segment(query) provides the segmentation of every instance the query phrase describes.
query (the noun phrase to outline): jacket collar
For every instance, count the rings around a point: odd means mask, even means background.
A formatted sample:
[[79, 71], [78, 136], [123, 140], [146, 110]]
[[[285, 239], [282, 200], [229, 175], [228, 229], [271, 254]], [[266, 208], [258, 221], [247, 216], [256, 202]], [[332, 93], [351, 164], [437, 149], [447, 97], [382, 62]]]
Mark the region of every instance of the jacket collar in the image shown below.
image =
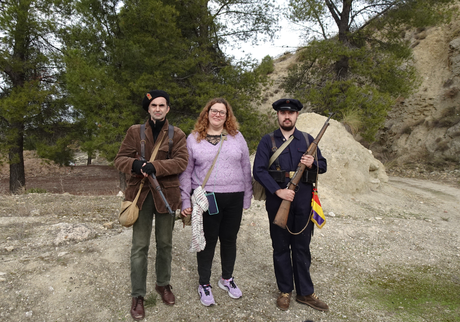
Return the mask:
[[[149, 119], [147, 119], [145, 123], [146, 141], [152, 143], [150, 144], [154, 145], [153, 137], [153, 133], [152, 128], [151, 128], [149, 123]], [[167, 131], [168, 127], [169, 127], [169, 123], [167, 119], [165, 119], [165, 121], [159, 133], [158, 137], [160, 137], [161, 133]], [[164, 133], [163, 136], [168, 134]]]
[[[294, 138], [298, 140], [301, 140], [303, 136], [301, 132], [296, 127], [295, 130], [293, 134]], [[274, 136], [281, 139], [282, 141], [284, 138], [284, 137], [279, 127], [274, 133]]]

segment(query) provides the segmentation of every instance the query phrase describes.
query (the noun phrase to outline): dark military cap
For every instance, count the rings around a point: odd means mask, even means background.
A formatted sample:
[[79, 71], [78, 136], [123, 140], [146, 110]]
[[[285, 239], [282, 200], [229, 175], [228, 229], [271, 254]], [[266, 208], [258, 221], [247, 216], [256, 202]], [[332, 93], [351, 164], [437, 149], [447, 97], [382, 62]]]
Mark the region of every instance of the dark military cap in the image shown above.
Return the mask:
[[166, 99], [168, 107], [169, 105], [169, 96], [165, 91], [159, 90], [155, 90], [148, 92], [143, 99], [142, 106], [144, 110], [148, 111], [148, 109], [150, 102], [154, 99], [158, 97], [163, 97]]
[[278, 111], [283, 110], [296, 111], [300, 111], [303, 107], [302, 103], [299, 101], [295, 99], [280, 99], [278, 100], [272, 104], [274, 110]]

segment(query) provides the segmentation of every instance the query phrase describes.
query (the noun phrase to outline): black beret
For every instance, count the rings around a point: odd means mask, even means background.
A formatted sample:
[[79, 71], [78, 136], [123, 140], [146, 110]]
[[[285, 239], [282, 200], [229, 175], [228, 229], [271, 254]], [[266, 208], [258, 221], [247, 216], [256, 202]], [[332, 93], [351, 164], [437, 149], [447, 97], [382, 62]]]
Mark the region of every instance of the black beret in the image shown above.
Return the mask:
[[154, 99], [158, 97], [164, 97], [166, 100], [169, 107], [169, 96], [165, 91], [159, 90], [154, 90], [149, 92], [148, 92], [143, 99], [142, 106], [144, 110], [148, 111], [148, 109], [150, 102]]
[[274, 110], [278, 111], [281, 110], [300, 111], [303, 107], [302, 103], [299, 101], [295, 99], [280, 99], [278, 100], [272, 104]]

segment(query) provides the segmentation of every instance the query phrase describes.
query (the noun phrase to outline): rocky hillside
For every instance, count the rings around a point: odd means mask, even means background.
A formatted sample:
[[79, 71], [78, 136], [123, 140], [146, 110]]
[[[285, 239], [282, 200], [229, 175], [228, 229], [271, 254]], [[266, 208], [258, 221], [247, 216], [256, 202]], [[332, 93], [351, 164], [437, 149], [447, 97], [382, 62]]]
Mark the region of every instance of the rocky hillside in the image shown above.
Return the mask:
[[371, 148], [382, 160], [386, 161], [394, 159], [399, 165], [414, 161], [436, 165], [445, 165], [449, 163], [459, 163], [460, 157], [460, 87], [460, 21], [454, 18], [451, 24], [421, 30], [417, 30], [408, 35], [412, 43], [416, 66], [419, 73], [421, 85], [414, 94], [406, 98], [400, 98], [388, 116], [385, 126], [380, 132], [378, 140]]
[[[453, 18], [451, 23], [444, 25], [409, 31], [405, 35], [411, 42], [414, 54], [415, 63], [420, 79], [420, 86], [410, 97], [400, 97], [392, 110], [389, 114], [384, 126], [378, 134], [377, 140], [370, 147], [375, 156], [389, 168], [397, 169], [402, 167], [415, 169], [414, 163], [428, 173], [436, 169], [449, 167], [453, 169], [458, 168], [460, 157], [460, 84], [460, 22], [459, 18]], [[287, 95], [280, 87], [289, 66], [296, 63], [296, 54], [288, 53], [275, 60], [275, 70], [272, 76], [273, 84], [266, 89], [265, 102], [260, 106], [261, 110], [271, 110], [271, 105], [275, 100]]]

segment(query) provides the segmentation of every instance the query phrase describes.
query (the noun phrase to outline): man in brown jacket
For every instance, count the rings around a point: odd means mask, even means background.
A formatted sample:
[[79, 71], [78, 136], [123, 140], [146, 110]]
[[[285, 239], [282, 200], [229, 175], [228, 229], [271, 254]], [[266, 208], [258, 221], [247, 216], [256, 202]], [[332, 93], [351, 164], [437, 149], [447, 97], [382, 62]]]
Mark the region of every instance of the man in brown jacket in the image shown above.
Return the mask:
[[147, 264], [153, 217], [155, 215], [156, 258], [155, 262], [156, 276], [156, 285], [155, 289], [161, 296], [163, 302], [168, 305], [174, 305], [175, 299], [170, 286], [172, 253], [172, 234], [175, 219], [168, 211], [158, 191], [152, 186], [147, 178], [153, 173], [157, 178], [166, 199], [172, 210], [180, 209], [181, 203], [178, 175], [185, 170], [188, 162], [188, 154], [186, 144], [186, 137], [183, 131], [174, 126], [172, 145], [168, 142], [169, 138], [168, 132], [169, 126], [166, 116], [170, 109], [169, 102], [169, 96], [166, 92], [158, 90], [148, 92], [143, 100], [143, 107], [151, 116], [145, 124], [145, 159], [149, 160], [156, 146], [160, 144], [159, 149], [154, 162], [142, 161], [137, 158], [141, 155], [141, 136], [140, 131], [141, 125], [134, 125], [129, 128], [114, 162], [117, 169], [129, 175], [125, 196], [126, 200], [133, 201], [140, 187], [141, 180], [145, 177], [145, 183], [137, 203], [140, 210], [138, 219], [133, 226], [131, 257], [131, 273], [132, 295], [131, 315], [136, 321], [145, 318], [143, 301], [146, 293]]

